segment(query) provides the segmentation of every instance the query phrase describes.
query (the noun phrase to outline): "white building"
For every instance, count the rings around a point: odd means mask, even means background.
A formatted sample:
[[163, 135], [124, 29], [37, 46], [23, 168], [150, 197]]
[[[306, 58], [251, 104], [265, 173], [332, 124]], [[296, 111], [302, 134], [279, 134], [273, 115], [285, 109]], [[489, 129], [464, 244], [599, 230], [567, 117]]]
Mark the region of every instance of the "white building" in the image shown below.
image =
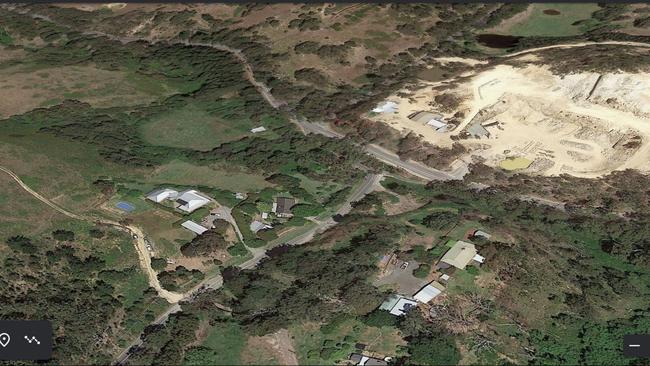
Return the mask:
[[441, 121], [434, 118], [433, 118], [426, 123], [426, 124], [433, 127], [436, 130], [447, 126], [447, 124]]
[[400, 316], [405, 314], [411, 309], [417, 306], [417, 302], [413, 300], [403, 296], [399, 295], [390, 295], [387, 300], [382, 303], [379, 309], [389, 311], [389, 313], [396, 316]]
[[157, 203], [159, 203], [163, 201], [168, 199], [171, 200], [175, 199], [178, 195], [178, 192], [175, 190], [167, 188], [155, 190], [146, 195], [146, 198]]
[[391, 113], [396, 112], [398, 108], [397, 109], [398, 105], [394, 102], [390, 101], [387, 101], [382, 104], [378, 105], [377, 107], [372, 110], [372, 112], [379, 113]]
[[189, 220], [182, 223], [181, 226], [199, 235], [203, 234], [204, 232], [208, 230], [208, 229], [190, 220]]
[[187, 190], [180, 193], [176, 199], [176, 201], [179, 205], [177, 208], [182, 211], [189, 213], [194, 211], [199, 208], [209, 203], [211, 199], [203, 195], [195, 190]]
[[249, 227], [252, 232], [256, 233], [261, 230], [266, 229], [270, 229], [273, 227], [272, 226], [256, 220], [252, 222], [251, 223]]
[[253, 133], [260, 133], [266, 131], [266, 128], [262, 126], [258, 127], [257, 127], [250, 130]]
[[441, 294], [444, 289], [443, 285], [435, 281], [431, 283], [426, 285], [414, 295], [414, 299], [423, 303], [427, 303], [440, 294]]
[[472, 259], [477, 262], [481, 264], [484, 263], [485, 259], [484, 257], [478, 254], [476, 254]]

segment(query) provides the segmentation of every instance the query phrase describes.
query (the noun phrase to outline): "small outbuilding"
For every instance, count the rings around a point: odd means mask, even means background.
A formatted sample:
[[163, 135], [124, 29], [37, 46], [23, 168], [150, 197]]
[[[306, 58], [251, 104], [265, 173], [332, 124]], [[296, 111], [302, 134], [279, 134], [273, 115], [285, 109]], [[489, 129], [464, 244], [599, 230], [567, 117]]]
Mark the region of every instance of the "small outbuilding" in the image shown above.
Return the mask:
[[256, 233], [261, 230], [266, 229], [270, 229], [273, 227], [272, 226], [256, 220], [252, 222], [251, 223], [249, 227], [252, 232]]
[[350, 363], [354, 365], [369, 366], [383, 366], [388, 365], [388, 362], [384, 360], [356, 353], [352, 353], [349, 358]]
[[484, 231], [480, 230], [476, 230], [473, 234], [473, 236], [477, 237], [481, 237], [487, 240], [488, 240], [491, 238], [491, 234], [488, 233]]

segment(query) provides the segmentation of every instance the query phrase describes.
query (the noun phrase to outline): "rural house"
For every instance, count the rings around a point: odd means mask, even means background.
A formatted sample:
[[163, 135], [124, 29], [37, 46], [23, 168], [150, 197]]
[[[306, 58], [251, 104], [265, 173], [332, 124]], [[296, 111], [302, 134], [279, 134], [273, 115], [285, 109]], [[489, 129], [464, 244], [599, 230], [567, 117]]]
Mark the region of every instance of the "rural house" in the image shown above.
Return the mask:
[[277, 197], [272, 207], [272, 212], [276, 214], [279, 217], [289, 217], [293, 216], [291, 212], [291, 207], [295, 206], [295, 199], [287, 197]]
[[354, 365], [375, 366], [381, 366], [388, 365], [388, 362], [384, 360], [356, 353], [352, 353], [349, 358], [350, 363]]
[[195, 190], [187, 190], [180, 193], [178, 197], [176, 198], [176, 202], [179, 206], [177, 208], [182, 211], [190, 213], [201, 207], [205, 205], [211, 201], [211, 199], [203, 195]]
[[379, 309], [389, 311], [390, 314], [397, 316], [403, 315], [413, 308], [417, 306], [417, 302], [401, 295], [392, 294], [380, 305]]
[[146, 195], [146, 198], [154, 202], [159, 203], [160, 203], [166, 200], [171, 200], [175, 199], [178, 195], [178, 192], [175, 190], [167, 188], [155, 190]]
[[473, 244], [459, 240], [449, 249], [441, 259], [440, 262], [453, 267], [464, 270], [467, 265], [474, 261], [480, 263], [484, 263], [484, 258], [478, 254], [476, 248]]

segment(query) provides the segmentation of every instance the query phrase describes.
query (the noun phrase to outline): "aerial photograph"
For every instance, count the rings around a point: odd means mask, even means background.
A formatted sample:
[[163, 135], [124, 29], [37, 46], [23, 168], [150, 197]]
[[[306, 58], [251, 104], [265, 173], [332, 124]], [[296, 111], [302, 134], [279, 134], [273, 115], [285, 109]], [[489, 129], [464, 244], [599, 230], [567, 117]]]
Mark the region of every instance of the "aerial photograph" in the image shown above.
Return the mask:
[[0, 3], [0, 365], [650, 365], [650, 3], [348, 2], [271, 3]]

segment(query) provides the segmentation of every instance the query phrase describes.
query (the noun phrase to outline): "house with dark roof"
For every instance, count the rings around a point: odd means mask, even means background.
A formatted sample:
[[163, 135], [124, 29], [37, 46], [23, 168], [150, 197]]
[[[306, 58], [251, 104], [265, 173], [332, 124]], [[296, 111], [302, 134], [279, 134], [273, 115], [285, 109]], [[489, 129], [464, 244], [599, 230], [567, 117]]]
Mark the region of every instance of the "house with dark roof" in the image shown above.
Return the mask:
[[291, 209], [296, 203], [295, 198], [285, 197], [276, 197], [272, 207], [272, 212], [276, 214], [276, 216], [281, 217], [292, 217]]

